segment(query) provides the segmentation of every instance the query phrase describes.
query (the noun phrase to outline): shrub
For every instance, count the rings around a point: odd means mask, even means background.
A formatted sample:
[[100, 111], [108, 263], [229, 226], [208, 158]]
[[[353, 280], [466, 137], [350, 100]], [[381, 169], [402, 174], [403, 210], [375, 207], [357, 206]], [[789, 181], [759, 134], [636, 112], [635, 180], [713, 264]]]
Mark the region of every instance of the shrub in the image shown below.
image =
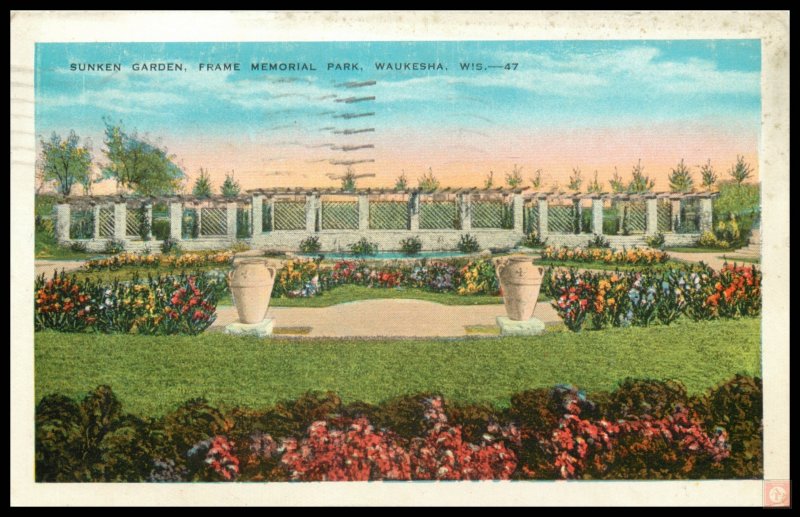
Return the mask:
[[476, 252], [480, 250], [480, 246], [476, 238], [470, 234], [462, 234], [457, 245], [458, 252], [467, 253], [472, 253]]
[[376, 243], [369, 241], [367, 238], [363, 237], [360, 240], [348, 246], [352, 254], [358, 256], [366, 256], [375, 255], [378, 251], [378, 246]]
[[87, 253], [87, 246], [85, 242], [79, 241], [74, 241], [72, 242], [71, 242], [69, 247], [71, 251], [81, 253]]
[[428, 172], [418, 179], [418, 185], [420, 190], [424, 193], [430, 193], [434, 192], [439, 189], [440, 183], [438, 179], [434, 175], [431, 168], [429, 168]]
[[170, 238], [170, 221], [167, 219], [154, 219], [152, 225], [152, 234], [155, 240], [159, 240], [163, 241]]
[[592, 248], [610, 248], [610, 244], [608, 240], [602, 235], [596, 234], [593, 238], [588, 241], [587, 247]]
[[161, 250], [162, 254], [176, 253], [180, 251], [180, 247], [179, 242], [175, 239], [167, 238], [163, 240], [161, 246]]
[[538, 248], [542, 247], [546, 245], [546, 240], [541, 240], [535, 230], [531, 230], [520, 243], [521, 246], [529, 248]]
[[659, 232], [655, 235], [646, 237], [646, 242], [649, 247], [654, 248], [663, 249], [665, 242], [665, 238], [664, 234]]
[[696, 243], [697, 247], [702, 247], [723, 249], [727, 249], [730, 247], [730, 243], [724, 240], [718, 239], [714, 233], [710, 231], [705, 231], [701, 236]]
[[311, 236], [301, 241], [299, 248], [301, 252], [306, 253], [315, 253], [319, 252], [321, 248], [321, 244], [319, 241], [319, 237], [315, 236]]
[[421, 251], [422, 247], [422, 242], [420, 238], [416, 236], [411, 237], [407, 238], [400, 241], [400, 248], [403, 253], [407, 255], [416, 255]]
[[104, 249], [104, 253], [114, 255], [123, 252], [125, 249], [125, 241], [117, 239], [111, 239], [106, 242]]

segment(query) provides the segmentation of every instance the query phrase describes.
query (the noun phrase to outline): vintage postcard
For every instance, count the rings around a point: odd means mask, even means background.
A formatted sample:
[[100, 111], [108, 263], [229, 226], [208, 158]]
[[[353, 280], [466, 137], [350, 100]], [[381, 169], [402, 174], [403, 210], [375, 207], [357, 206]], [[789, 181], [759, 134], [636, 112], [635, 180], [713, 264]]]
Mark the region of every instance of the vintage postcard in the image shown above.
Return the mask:
[[724, 504], [788, 506], [788, 114], [788, 15], [784, 13], [604, 13], [204, 13], [17, 13], [12, 13], [12, 357], [14, 437], [12, 503], [27, 504], [539, 504]]

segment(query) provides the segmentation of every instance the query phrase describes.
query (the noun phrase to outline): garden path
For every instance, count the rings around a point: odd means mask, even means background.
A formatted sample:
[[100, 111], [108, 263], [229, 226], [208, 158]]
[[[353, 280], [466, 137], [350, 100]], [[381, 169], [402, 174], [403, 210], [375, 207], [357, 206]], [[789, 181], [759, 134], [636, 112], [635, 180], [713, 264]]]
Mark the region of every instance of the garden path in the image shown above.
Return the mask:
[[44, 273], [46, 278], [52, 277], [55, 271], [61, 271], [62, 269], [67, 272], [78, 270], [82, 266], [85, 261], [83, 260], [36, 260], [34, 265], [35, 267], [35, 275], [38, 276]]
[[[308, 337], [460, 337], [468, 335], [467, 327], [479, 326], [496, 327], [496, 316], [505, 315], [504, 305], [449, 306], [427, 301], [408, 299], [377, 299], [352, 302], [323, 308], [297, 308], [275, 307], [269, 309], [268, 316], [274, 318], [276, 328], [287, 327], [311, 328]], [[212, 327], [220, 330], [226, 325], [238, 320], [234, 306], [218, 306], [217, 319]], [[549, 303], [537, 303], [534, 316], [548, 324], [561, 322], [556, 313]]]

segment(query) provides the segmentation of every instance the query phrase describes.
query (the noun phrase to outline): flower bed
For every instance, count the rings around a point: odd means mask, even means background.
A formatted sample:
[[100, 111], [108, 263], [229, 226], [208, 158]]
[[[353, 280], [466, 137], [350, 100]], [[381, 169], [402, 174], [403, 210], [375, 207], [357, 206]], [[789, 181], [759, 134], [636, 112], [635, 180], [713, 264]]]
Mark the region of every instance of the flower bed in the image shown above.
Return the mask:
[[80, 332], [88, 329], [103, 333], [176, 334], [198, 334], [210, 326], [216, 318], [216, 306], [219, 295], [225, 287], [224, 280], [216, 275], [187, 275], [150, 277], [126, 282], [117, 281], [106, 283], [87, 280], [80, 281], [74, 276], [68, 277], [63, 272], [46, 281], [43, 274], [35, 280], [35, 330], [51, 329], [66, 332]]
[[312, 296], [342, 285], [356, 285], [374, 288], [419, 288], [433, 292], [454, 292], [461, 295], [482, 294], [499, 295], [499, 288], [493, 264], [487, 259], [462, 261], [403, 261], [388, 264], [363, 261], [339, 261], [330, 266], [324, 265], [318, 260], [291, 260], [277, 273], [274, 296], [305, 297]]
[[102, 385], [78, 403], [61, 395], [45, 396], [36, 407], [36, 480], [40, 482], [93, 481], [321, 481], [550, 479], [689, 479], [760, 478], [762, 474], [761, 414], [761, 379], [738, 376], [702, 396], [688, 396], [684, 387], [676, 382], [627, 380], [613, 393], [597, 393], [590, 397], [570, 385], [513, 394], [509, 408], [450, 405], [437, 395], [425, 394], [395, 398], [377, 406], [364, 403], [343, 404], [335, 393], [311, 393], [264, 410], [216, 408], [197, 398], [160, 418], [140, 418], [125, 414], [110, 388]]
[[201, 253], [184, 253], [179, 255], [165, 254], [158, 255], [150, 254], [123, 253], [107, 258], [87, 261], [84, 265], [84, 269], [88, 271], [117, 270], [125, 266], [148, 267], [154, 268], [159, 267], [168, 267], [185, 268], [203, 266], [226, 266], [231, 264], [234, 253], [230, 251], [213, 251]]
[[669, 259], [669, 255], [663, 251], [650, 249], [633, 248], [614, 251], [610, 249], [600, 248], [574, 248], [564, 247], [556, 248], [548, 246], [542, 252], [542, 259], [547, 260], [584, 262], [596, 262], [614, 265], [648, 265], [664, 263]]
[[725, 264], [721, 270], [715, 271], [705, 266], [677, 268], [656, 272], [609, 273], [577, 272], [573, 269], [567, 270], [549, 269], [545, 276], [544, 290], [554, 298], [553, 306], [570, 330], [579, 331], [587, 320], [595, 330], [609, 326], [646, 326], [657, 321], [667, 325], [683, 315], [699, 320], [759, 315], [761, 308], [761, 272], [754, 266], [739, 266]]

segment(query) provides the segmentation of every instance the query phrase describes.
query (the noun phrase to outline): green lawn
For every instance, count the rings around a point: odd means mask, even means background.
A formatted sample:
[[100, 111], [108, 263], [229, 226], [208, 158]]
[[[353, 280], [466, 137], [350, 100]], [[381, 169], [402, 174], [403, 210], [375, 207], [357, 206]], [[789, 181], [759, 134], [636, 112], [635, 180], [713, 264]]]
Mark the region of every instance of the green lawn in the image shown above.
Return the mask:
[[665, 252], [696, 253], [722, 253], [730, 250], [726, 250], [721, 248], [691, 247], [679, 247], [669, 247], [665, 248]]
[[35, 259], [60, 260], [87, 260], [95, 257], [101, 255], [97, 253], [88, 253], [72, 251], [69, 247], [63, 247], [58, 245], [55, 238], [50, 234], [44, 231], [37, 231], [35, 235]]
[[77, 399], [101, 383], [111, 385], [129, 412], [148, 415], [163, 414], [190, 398], [202, 396], [217, 404], [264, 407], [278, 400], [294, 398], [309, 390], [334, 390], [347, 401], [377, 402], [397, 395], [434, 390], [454, 400], [506, 405], [511, 394], [525, 389], [571, 383], [589, 391], [610, 390], [626, 377], [680, 380], [694, 394], [732, 377], [737, 372], [760, 376], [760, 319], [746, 319], [695, 323], [684, 319], [668, 327], [614, 329], [592, 332], [550, 332], [535, 338], [494, 337], [456, 340], [436, 339], [414, 340], [350, 340], [278, 338], [264, 340], [211, 333], [194, 336], [153, 337], [42, 332], [35, 335], [36, 400], [49, 393], [61, 393]]
[[731, 264], [736, 263], [743, 263], [760, 264], [760, 259], [756, 258], [740, 257], [731, 257], [724, 255], [720, 256]]
[[558, 267], [584, 269], [616, 271], [639, 271], [643, 269], [658, 269], [656, 268], [666, 269], [685, 265], [685, 262], [673, 260], [668, 260], [663, 263], [659, 263], [650, 265], [646, 264], [637, 264], [633, 265], [627, 264], [609, 264], [597, 261], [590, 262], [546, 259], [538, 259], [533, 262], [538, 265]]

